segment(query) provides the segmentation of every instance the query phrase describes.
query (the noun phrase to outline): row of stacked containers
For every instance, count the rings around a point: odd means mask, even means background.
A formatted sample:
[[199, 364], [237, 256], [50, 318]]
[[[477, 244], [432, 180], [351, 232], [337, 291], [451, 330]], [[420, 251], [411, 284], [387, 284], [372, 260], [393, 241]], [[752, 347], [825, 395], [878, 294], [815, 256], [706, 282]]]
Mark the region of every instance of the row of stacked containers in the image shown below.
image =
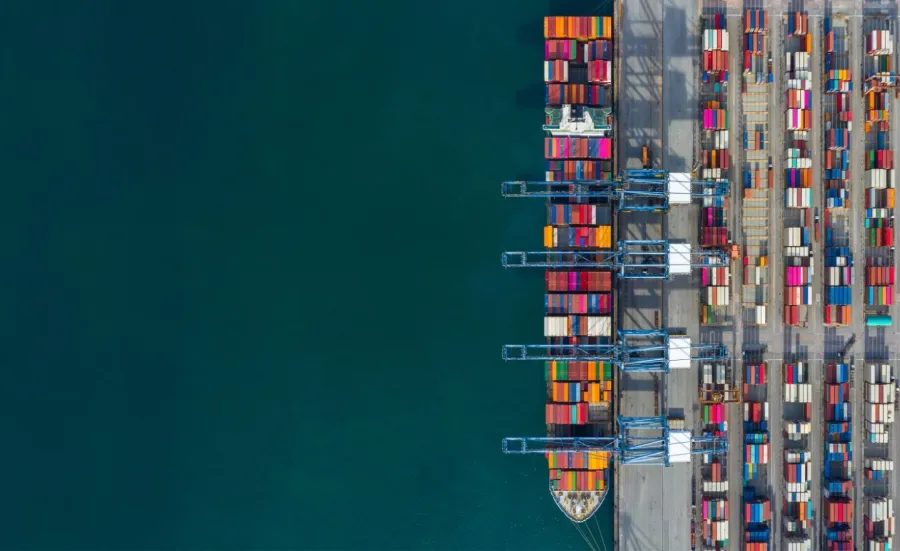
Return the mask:
[[864, 96], [866, 116], [865, 128], [866, 136], [866, 149], [864, 157], [865, 176], [865, 213], [866, 269], [864, 299], [867, 320], [877, 318], [890, 320], [894, 281], [894, 258], [893, 251], [895, 175], [892, 145], [890, 141], [890, 126], [891, 92], [876, 85], [883, 80], [892, 78], [893, 37], [890, 31], [874, 30], [866, 33], [866, 76], [873, 79], [867, 83]]
[[826, 364], [825, 373], [824, 404], [825, 411], [824, 474], [824, 518], [827, 546], [827, 551], [853, 551], [853, 518], [854, 504], [852, 449], [852, 409], [849, 370], [848, 363]]
[[891, 550], [891, 542], [895, 532], [895, 522], [890, 487], [893, 474], [893, 463], [889, 441], [889, 435], [894, 419], [896, 404], [896, 385], [892, 367], [888, 362], [866, 362], [864, 375], [865, 417], [864, 490], [865, 494], [864, 519], [864, 535], [867, 541], [866, 549], [883, 550]]
[[[544, 17], [545, 54], [544, 73], [546, 85], [545, 127], [551, 132], [545, 139], [546, 181], [570, 181], [609, 180], [613, 173], [612, 138], [598, 133], [583, 135], [566, 135], [554, 131], [553, 126], [565, 111], [572, 116], [592, 117], [595, 123], [612, 124], [611, 113], [594, 109], [612, 106], [612, 20], [608, 17]], [[610, 342], [613, 332], [612, 272], [597, 270], [550, 270], [545, 273], [544, 332], [549, 344], [602, 344]], [[611, 362], [591, 361], [549, 361], [544, 363], [547, 389], [546, 420], [549, 436], [595, 435], [600, 427], [611, 419], [613, 383], [613, 368]], [[609, 250], [613, 244], [612, 211], [610, 204], [594, 199], [553, 199], [548, 202], [547, 222], [542, 234], [545, 247], [552, 250], [579, 250], [585, 252]], [[609, 455], [604, 452], [547, 454], [551, 490], [556, 491], [605, 491], [608, 485]]]
[[[703, 548], [711, 550], [727, 549], [729, 540], [729, 503], [727, 497], [729, 482], [727, 468], [722, 456], [705, 453], [702, 457], [701, 474], [701, 508]], [[702, 432], [704, 436], [713, 436], [727, 438], [728, 422], [727, 405], [723, 403], [712, 403], [711, 396], [718, 394], [724, 396], [734, 391], [728, 365], [724, 363], [703, 364], [701, 368], [700, 395], [705, 398], [701, 400], [701, 416]]]
[[825, 243], [824, 290], [824, 322], [826, 326], [845, 326], [850, 324], [852, 299], [851, 285], [853, 260], [850, 239], [850, 220], [848, 212], [851, 185], [850, 152], [852, 124], [852, 112], [850, 104], [852, 84], [849, 60], [848, 19], [826, 17], [824, 21], [825, 41], [825, 94], [823, 100], [825, 139], [823, 184], [825, 201], [824, 218]]
[[768, 470], [770, 446], [769, 419], [769, 404], [766, 398], [768, 386], [767, 373], [767, 362], [745, 362], [743, 368], [744, 378], [743, 391], [743, 529], [744, 550], [753, 551], [768, 551], [771, 537], [771, 505], [766, 474]]
[[[706, 15], [703, 19], [701, 97], [702, 106], [701, 163], [701, 176], [704, 181], [718, 182], [727, 180], [729, 164], [728, 138], [729, 130], [727, 107], [727, 90], [729, 75], [729, 37], [724, 13]], [[701, 323], [705, 325], [721, 325], [727, 322], [730, 297], [730, 267], [718, 268], [703, 268], [701, 275]], [[715, 190], [706, 188], [703, 196], [700, 217], [700, 243], [703, 248], [726, 249], [728, 245], [728, 196], [715, 195]]]
[[769, 302], [769, 206], [774, 183], [769, 150], [769, 88], [773, 79], [768, 64], [768, 14], [764, 9], [745, 10], [743, 44], [744, 63], [742, 97], [742, 137], [744, 157], [741, 172], [743, 195], [741, 206], [741, 223], [744, 241], [743, 274], [741, 293], [742, 318], [745, 325], [765, 325], [767, 321], [767, 306]]
[[785, 549], [809, 551], [811, 547], [811, 526], [813, 515], [813, 507], [811, 495], [812, 470], [811, 465], [812, 452], [810, 451], [812, 386], [809, 365], [803, 362], [783, 363], [784, 411], [783, 506], [783, 536]]
[[785, 107], [784, 178], [784, 270], [784, 324], [804, 328], [808, 323], [808, 307], [812, 302], [811, 274], [814, 267], [808, 228], [811, 222], [812, 192], [811, 128], [812, 124], [812, 77], [811, 68], [812, 36], [808, 31], [808, 17], [806, 13], [790, 12], [785, 16], [784, 35], [784, 61], [785, 65], [784, 88]]

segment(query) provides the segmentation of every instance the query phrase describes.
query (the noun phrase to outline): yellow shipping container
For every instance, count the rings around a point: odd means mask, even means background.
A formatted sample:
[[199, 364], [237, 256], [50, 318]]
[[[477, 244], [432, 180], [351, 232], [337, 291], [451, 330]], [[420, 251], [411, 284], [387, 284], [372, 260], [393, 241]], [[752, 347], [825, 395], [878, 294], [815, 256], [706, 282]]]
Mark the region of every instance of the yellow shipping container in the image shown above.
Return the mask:
[[895, 198], [894, 189], [888, 188], [886, 191], [886, 198], [887, 208], [894, 209]]
[[611, 226], [601, 226], [597, 228], [597, 243], [598, 247], [607, 249], [611, 248], [612, 242], [611, 230]]
[[608, 468], [608, 452], [588, 452], [588, 470], [600, 470]]
[[553, 226], [545, 226], [543, 235], [544, 247], [548, 248], [552, 248], [553, 244]]

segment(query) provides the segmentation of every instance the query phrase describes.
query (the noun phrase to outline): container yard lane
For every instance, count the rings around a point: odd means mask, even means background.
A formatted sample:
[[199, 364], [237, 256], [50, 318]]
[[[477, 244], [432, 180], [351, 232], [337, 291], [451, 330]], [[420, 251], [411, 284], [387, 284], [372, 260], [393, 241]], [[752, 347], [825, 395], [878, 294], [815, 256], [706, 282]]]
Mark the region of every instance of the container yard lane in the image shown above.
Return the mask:
[[[860, 122], [865, 120], [864, 99], [861, 92], [862, 88], [863, 31], [860, 17], [853, 17], [848, 29], [849, 37], [850, 74], [853, 93], [849, 94], [852, 121], [856, 121], [856, 127], [851, 134], [850, 163], [851, 174], [855, 174], [858, 183], [864, 169], [863, 160], [865, 148], [865, 133]], [[852, 248], [858, 259], [851, 271], [852, 275], [852, 299], [854, 303], [851, 312], [851, 335], [864, 335], [864, 321], [863, 302], [865, 261], [860, 255], [864, 250], [865, 221], [864, 194], [863, 185], [851, 185], [850, 190], [850, 216], [852, 227]], [[853, 458], [853, 473], [863, 473], [864, 425], [864, 385], [861, 377], [857, 377], [850, 375], [850, 399], [852, 410], [852, 442], [857, 442], [857, 451]], [[854, 503], [853, 538], [855, 542], [863, 542], [864, 476], [853, 476]], [[865, 348], [863, 342], [855, 348], [861, 351]], [[848, 359], [854, 365], [852, 350]], [[859, 354], [854, 357], [863, 358], [864, 354]]]
[[[662, 52], [662, 5], [658, 2], [630, 2], [617, 5], [616, 13], [620, 15], [619, 56], [617, 65], [621, 76], [618, 93], [618, 167], [623, 168], [640, 168], [643, 146], [649, 147], [652, 157], [658, 157], [661, 150]], [[662, 468], [631, 465], [616, 469], [616, 510], [618, 533], [616, 538], [619, 550], [665, 549], [669, 539], [678, 537], [673, 523], [669, 522], [665, 514], [666, 488], [663, 484]], [[650, 329], [656, 327], [662, 308], [660, 283], [652, 280], [626, 279], [618, 282], [619, 327], [623, 329]], [[620, 416], [654, 416], [663, 396], [655, 397], [656, 383], [651, 375], [643, 373], [620, 373], [618, 406]], [[623, 213], [618, 215], [618, 239], [662, 239], [661, 216], [651, 213]]]

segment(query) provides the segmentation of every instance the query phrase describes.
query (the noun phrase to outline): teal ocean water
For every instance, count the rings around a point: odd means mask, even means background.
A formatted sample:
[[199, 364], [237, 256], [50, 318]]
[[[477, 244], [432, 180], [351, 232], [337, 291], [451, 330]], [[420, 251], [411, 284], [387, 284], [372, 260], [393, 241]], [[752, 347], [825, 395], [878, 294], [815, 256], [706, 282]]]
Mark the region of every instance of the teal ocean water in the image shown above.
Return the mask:
[[[0, 144], [5, 195], [0, 207], [2, 338], [3, 548], [14, 549], [580, 549], [585, 543], [548, 497], [546, 461], [538, 457], [506, 457], [499, 452], [501, 437], [543, 432], [543, 368], [500, 361], [500, 344], [540, 340], [542, 275], [500, 269], [502, 249], [540, 246], [542, 205], [501, 199], [501, 179], [541, 175], [541, 17], [551, 11], [591, 12], [592, 5], [531, 0], [451, 3], [261, 1], [109, 2], [13, 2], [0, 8], [3, 128]], [[609, 524], [610, 498], [601, 523]]]

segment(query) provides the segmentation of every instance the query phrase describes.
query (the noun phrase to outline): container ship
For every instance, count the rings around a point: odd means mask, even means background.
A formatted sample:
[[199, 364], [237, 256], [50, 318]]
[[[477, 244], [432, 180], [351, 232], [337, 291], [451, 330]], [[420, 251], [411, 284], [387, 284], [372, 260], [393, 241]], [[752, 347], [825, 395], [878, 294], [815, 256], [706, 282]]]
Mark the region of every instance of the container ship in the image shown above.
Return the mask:
[[[609, 180], [613, 177], [612, 100], [613, 21], [611, 17], [544, 17], [545, 133], [546, 182], [559, 182], [563, 189], [575, 182]], [[613, 434], [613, 366], [609, 361], [549, 361], [544, 364], [547, 389], [546, 422], [548, 437], [604, 436]], [[545, 307], [544, 332], [548, 344], [605, 344], [613, 342], [612, 272], [599, 270], [550, 270], [545, 273]], [[579, 523], [590, 519], [605, 500], [610, 486], [610, 458], [608, 452], [548, 453], [549, 487], [554, 501], [568, 518]], [[543, 231], [544, 245], [548, 250], [589, 252], [612, 249], [613, 241], [613, 210], [607, 199], [594, 198], [548, 200], [546, 225]]]

